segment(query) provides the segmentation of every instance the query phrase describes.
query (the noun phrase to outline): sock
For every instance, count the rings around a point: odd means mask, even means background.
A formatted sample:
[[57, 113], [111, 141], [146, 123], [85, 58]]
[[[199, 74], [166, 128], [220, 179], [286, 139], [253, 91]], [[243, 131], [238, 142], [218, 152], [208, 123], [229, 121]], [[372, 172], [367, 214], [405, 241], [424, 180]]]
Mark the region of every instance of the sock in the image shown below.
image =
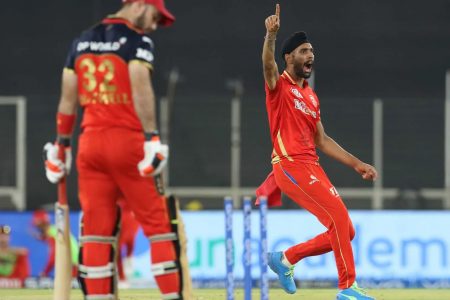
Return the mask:
[[289, 262], [284, 253], [283, 251], [283, 255], [281, 260], [282, 264], [283, 264], [288, 267], [292, 267], [293, 265]]
[[[153, 242], [151, 245], [151, 258], [152, 264], [163, 262], [176, 262], [176, 255], [174, 247], [174, 243], [171, 241], [161, 241], [159, 242]], [[179, 293], [181, 281], [180, 280], [180, 272], [169, 272], [171, 273], [162, 274], [154, 277], [157, 284], [162, 294]]]

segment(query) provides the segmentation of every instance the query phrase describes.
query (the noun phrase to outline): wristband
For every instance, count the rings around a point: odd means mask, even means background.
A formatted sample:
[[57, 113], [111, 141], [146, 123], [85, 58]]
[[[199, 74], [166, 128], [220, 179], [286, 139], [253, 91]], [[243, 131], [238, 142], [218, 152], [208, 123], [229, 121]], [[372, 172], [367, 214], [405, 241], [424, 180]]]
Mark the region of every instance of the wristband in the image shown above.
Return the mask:
[[148, 132], [144, 132], [145, 140], [148, 141], [152, 141], [159, 140], [159, 131], [155, 130], [156, 131]]
[[57, 131], [58, 135], [71, 135], [74, 128], [76, 116], [75, 114], [69, 115], [58, 112], [57, 115]]
[[65, 147], [70, 147], [70, 143], [71, 139], [67, 137], [63, 137], [59, 136], [57, 138], [57, 144], [61, 145]]

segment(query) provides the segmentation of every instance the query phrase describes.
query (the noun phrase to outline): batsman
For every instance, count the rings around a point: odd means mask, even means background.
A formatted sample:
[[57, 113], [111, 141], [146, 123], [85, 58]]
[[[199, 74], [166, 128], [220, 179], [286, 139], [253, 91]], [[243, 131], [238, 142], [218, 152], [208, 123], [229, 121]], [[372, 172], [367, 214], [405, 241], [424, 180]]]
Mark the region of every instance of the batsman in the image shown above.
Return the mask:
[[[82, 210], [80, 230], [79, 280], [85, 299], [117, 299], [117, 276], [115, 260], [117, 256], [117, 243], [120, 220], [120, 210], [116, 200], [123, 197], [151, 243], [151, 267], [163, 299], [190, 299], [184, 288], [190, 284], [183, 277], [183, 268], [188, 264], [180, 262], [182, 254], [176, 218], [178, 214], [172, 211], [176, 207], [155, 186], [155, 177], [161, 173], [168, 160], [168, 146], [161, 143], [157, 129], [155, 110], [155, 96], [151, 81], [153, 73], [154, 57], [154, 44], [148, 34], [155, 31], [158, 26], [170, 26], [176, 19], [165, 7], [164, 0], [123, 0], [121, 9], [114, 15], [110, 15], [75, 39], [68, 54], [62, 76], [62, 88], [57, 115], [57, 142], [45, 145], [46, 173], [49, 180], [55, 184], [68, 174], [71, 160], [70, 143], [75, 124], [77, 107], [81, 106], [83, 110], [76, 163], [78, 175], [79, 198]], [[58, 157], [61, 147], [65, 150], [65, 161]]]

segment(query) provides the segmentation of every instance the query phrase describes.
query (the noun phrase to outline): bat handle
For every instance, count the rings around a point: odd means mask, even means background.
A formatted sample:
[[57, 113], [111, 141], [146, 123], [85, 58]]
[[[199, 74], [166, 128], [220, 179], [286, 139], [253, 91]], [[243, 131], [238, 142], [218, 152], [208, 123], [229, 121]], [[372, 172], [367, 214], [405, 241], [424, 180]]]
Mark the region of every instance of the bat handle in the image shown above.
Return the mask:
[[[58, 186], [58, 203], [61, 205], [67, 205], [68, 201], [67, 200], [66, 178], [66, 176], [65, 176], [59, 181]], [[63, 145], [59, 143], [58, 152], [58, 157], [61, 161], [65, 162], [65, 149]]]

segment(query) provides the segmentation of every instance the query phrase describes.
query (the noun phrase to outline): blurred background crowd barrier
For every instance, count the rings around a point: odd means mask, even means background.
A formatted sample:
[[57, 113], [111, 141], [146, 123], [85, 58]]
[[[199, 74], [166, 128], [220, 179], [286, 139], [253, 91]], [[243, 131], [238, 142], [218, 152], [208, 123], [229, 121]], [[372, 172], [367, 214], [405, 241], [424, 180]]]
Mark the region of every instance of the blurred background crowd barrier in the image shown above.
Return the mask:
[[[365, 161], [372, 162], [380, 172], [380, 180], [374, 183], [363, 181], [354, 171], [320, 154], [320, 161], [350, 209], [450, 209], [450, 201], [447, 193], [450, 149], [446, 144], [450, 130], [446, 129], [445, 112], [450, 111], [444, 99], [402, 98], [365, 99], [361, 98], [334, 98], [322, 97], [321, 110], [326, 131], [345, 148]], [[221, 208], [223, 196], [230, 195], [237, 196], [253, 195], [255, 189], [271, 170], [270, 159], [271, 147], [263, 98], [256, 99], [244, 94], [238, 97], [229, 95], [204, 95], [199, 98], [178, 95], [171, 105], [167, 126], [162, 126], [163, 139], [170, 134], [171, 155], [166, 180], [169, 184], [169, 190], [182, 198], [182, 208]], [[48, 117], [46, 132], [42, 132], [42, 122], [35, 120], [39, 126], [34, 126], [32, 112], [37, 109], [23, 97], [1, 97], [0, 102], [0, 136], [2, 144], [11, 146], [1, 148], [0, 189], [0, 208], [5, 209], [33, 209], [52, 203], [55, 199], [53, 187], [45, 181], [40, 147], [45, 140], [39, 136], [52, 134], [54, 106], [40, 107], [40, 115]], [[77, 208], [76, 170], [70, 175], [69, 198], [72, 206]], [[289, 201], [285, 201], [285, 208], [296, 207]], [[163, 97], [161, 108], [166, 106], [166, 97]], [[30, 117], [23, 118], [27, 110]]]

